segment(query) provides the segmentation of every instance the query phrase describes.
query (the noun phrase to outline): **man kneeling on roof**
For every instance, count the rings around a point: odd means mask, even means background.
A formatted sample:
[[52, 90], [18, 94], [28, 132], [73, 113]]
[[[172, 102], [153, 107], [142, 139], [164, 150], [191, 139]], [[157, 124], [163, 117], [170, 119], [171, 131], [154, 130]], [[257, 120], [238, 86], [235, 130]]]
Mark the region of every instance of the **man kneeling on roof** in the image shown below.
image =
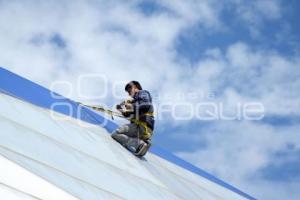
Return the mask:
[[151, 145], [151, 139], [154, 127], [154, 118], [153, 114], [154, 110], [152, 103], [152, 98], [149, 92], [145, 90], [143, 90], [139, 82], [135, 81], [132, 81], [125, 85], [125, 89], [132, 98], [132, 100], [127, 100], [116, 106], [117, 110], [119, 110], [124, 116], [128, 118], [131, 122], [130, 124], [126, 124], [118, 128], [113, 132], [112, 137], [114, 139], [136, 155], [139, 156], [144, 156], [147, 152]]

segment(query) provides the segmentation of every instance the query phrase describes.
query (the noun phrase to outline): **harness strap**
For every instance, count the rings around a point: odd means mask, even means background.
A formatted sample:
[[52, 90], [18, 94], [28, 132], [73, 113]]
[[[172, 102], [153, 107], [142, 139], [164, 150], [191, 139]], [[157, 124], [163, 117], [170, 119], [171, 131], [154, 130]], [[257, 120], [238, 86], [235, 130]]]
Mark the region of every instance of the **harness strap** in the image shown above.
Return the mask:
[[153, 117], [154, 116], [154, 112], [147, 112], [145, 113], [144, 113], [140, 116], [152, 116]]
[[135, 119], [130, 119], [130, 121], [138, 125], [142, 126], [145, 130], [142, 135], [141, 138], [141, 139], [145, 140], [149, 139], [152, 135], [153, 131], [149, 128], [146, 122], [143, 122], [139, 120]]

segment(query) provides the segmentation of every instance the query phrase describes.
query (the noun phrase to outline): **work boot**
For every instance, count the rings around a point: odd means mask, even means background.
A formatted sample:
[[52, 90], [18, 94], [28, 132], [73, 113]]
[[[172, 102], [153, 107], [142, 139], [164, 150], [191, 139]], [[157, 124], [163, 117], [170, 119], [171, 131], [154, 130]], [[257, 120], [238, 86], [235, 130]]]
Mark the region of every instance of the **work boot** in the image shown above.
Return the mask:
[[131, 146], [128, 147], [127, 145], [127, 149], [133, 153], [136, 153], [137, 151], [137, 149], [135, 147]]
[[143, 142], [138, 148], [136, 154], [134, 155], [142, 157], [143, 156], [146, 154], [151, 145], [151, 141], [150, 143], [146, 142]]

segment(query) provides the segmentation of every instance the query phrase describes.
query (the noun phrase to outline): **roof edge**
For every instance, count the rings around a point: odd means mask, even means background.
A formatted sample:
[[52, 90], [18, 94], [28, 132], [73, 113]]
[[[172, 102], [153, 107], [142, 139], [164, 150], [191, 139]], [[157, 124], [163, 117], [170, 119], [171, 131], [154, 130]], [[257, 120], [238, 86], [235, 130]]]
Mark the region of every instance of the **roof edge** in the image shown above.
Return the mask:
[[[106, 129], [111, 134], [118, 126], [116, 123], [106, 118], [102, 115], [94, 112], [87, 108], [81, 106], [73, 100], [69, 99], [33, 82], [14, 73], [0, 66], [0, 92], [14, 97], [38, 106], [41, 107], [58, 112], [89, 123], [99, 125]], [[203, 177], [213, 182], [250, 200], [256, 200], [255, 198], [245, 193], [233, 186], [210, 174], [203, 170], [180, 158], [168, 151], [162, 148], [155, 144], [150, 150], [150, 152], [170, 162], [187, 170]]]

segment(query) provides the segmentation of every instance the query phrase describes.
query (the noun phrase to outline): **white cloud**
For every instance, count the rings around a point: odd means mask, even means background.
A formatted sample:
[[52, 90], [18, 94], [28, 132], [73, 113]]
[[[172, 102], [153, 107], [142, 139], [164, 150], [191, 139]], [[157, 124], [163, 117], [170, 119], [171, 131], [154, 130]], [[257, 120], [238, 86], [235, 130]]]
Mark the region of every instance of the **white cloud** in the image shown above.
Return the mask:
[[[275, 182], [271, 180], [267, 180], [260, 176], [260, 170], [274, 162], [273, 154], [285, 148], [287, 144], [294, 144], [296, 148], [300, 148], [299, 137], [298, 133], [300, 128], [298, 125], [293, 125], [278, 127], [262, 123], [257, 123], [249, 121], [223, 121], [219, 120], [199, 131], [194, 126], [194, 132], [183, 134], [177, 133], [178, 138], [185, 137], [190, 137], [192, 141], [205, 142], [205, 148], [201, 147], [193, 152], [178, 152], [178, 155], [207, 170], [250, 193], [259, 199], [297, 199], [299, 192], [295, 189], [300, 183], [284, 182]], [[224, 103], [224, 110], [225, 114], [233, 114], [238, 103], [251, 102], [262, 102], [265, 108], [265, 116], [270, 117], [276, 115], [287, 117], [300, 114], [299, 108], [300, 96], [297, 91], [300, 89], [299, 79], [300, 71], [297, 67], [300, 63], [298, 58], [285, 58], [274, 51], [270, 51], [255, 49], [244, 43], [239, 42], [228, 47], [227, 51], [223, 53], [216, 49], [208, 50], [208, 58], [200, 60], [198, 64], [200, 72], [206, 75], [200, 79], [212, 90], [216, 88], [221, 88], [221, 95], [215, 100]], [[277, 188], [278, 192], [269, 193], [273, 187]], [[210, 70], [214, 69], [214, 65], [217, 69], [215, 73], [209, 74]], [[213, 66], [209, 65], [212, 61]]]
[[297, 109], [297, 101], [299, 100], [299, 96], [296, 91], [300, 87], [298, 79], [300, 71], [297, 67], [299, 64], [299, 59], [288, 59], [272, 51], [256, 50], [250, 50], [247, 45], [239, 43], [230, 47], [227, 54], [229, 64], [229, 68], [226, 72], [230, 79], [228, 82], [233, 88], [238, 89], [241, 94], [254, 97], [256, 99], [262, 102], [266, 105], [266, 109], [269, 114], [286, 114], [299, 113], [299, 109]]
[[281, 6], [280, 5], [281, 1], [277, 0], [261, 0], [256, 2], [256, 9], [267, 18], [272, 20], [280, 18], [282, 14]]
[[[30, 67], [36, 70], [37, 74], [41, 75], [40, 66], [46, 66], [46, 62], [51, 64], [52, 68], [56, 68], [67, 65], [69, 69], [82, 68], [87, 71], [92, 70], [94, 72], [104, 73], [108, 71], [107, 65], [112, 72], [117, 71], [122, 67], [126, 76], [130, 78], [130, 74], [126, 74], [126, 71], [132, 71], [139, 72], [138, 67], [143, 66], [148, 67], [152, 77], [155, 77], [154, 71], [164, 69], [160, 66], [174, 66], [172, 59], [173, 54], [172, 49], [173, 41], [180, 31], [198, 21], [205, 24], [215, 24], [218, 20], [216, 14], [209, 1], [204, 1], [196, 4], [192, 1], [178, 1], [173, 4], [164, 3], [179, 16], [171, 16], [167, 13], [161, 13], [147, 17], [136, 10], [133, 3], [120, 1], [115, 4], [108, 3], [104, 1], [92, 1], [84, 3], [81, 1], [75, 1], [71, 4], [66, 1], [54, 2], [49, 3], [43, 2], [27, 1], [27, 3], [6, 1], [2, 3], [1, 12], [1, 42], [2, 46], [1, 51], [5, 55], [2, 65], [6, 66], [19, 71], [18, 66]], [[42, 34], [48, 36], [52, 33], [60, 33], [67, 42], [67, 50], [70, 54], [69, 60], [57, 54], [58, 49], [54, 48], [49, 44], [42, 46], [35, 46], [29, 42], [34, 36]], [[21, 70], [22, 73], [34, 80], [37, 79], [46, 80], [50, 73], [48, 71], [47, 76], [35, 76], [31, 73], [26, 74], [25, 70]], [[39, 58], [41, 61], [35, 63]], [[120, 74], [118, 73], [108, 73], [111, 74]], [[43, 52], [40, 48], [44, 48]]]
[[187, 23], [191, 25], [194, 23], [199, 22], [204, 26], [213, 28], [217, 28], [220, 26], [219, 15], [220, 9], [220, 5], [219, 1], [211, 0], [197, 1], [193, 0], [187, 1], [176, 0], [172, 1], [165, 0], [160, 3], [173, 11]]
[[[274, 162], [273, 154], [283, 149], [285, 149], [287, 144], [294, 144], [298, 149], [300, 146], [298, 135], [299, 125], [297, 125], [283, 129], [261, 124], [248, 122], [220, 122], [215, 123], [207, 128], [205, 131], [205, 137], [202, 136], [198, 138], [207, 142], [207, 148], [201, 149], [191, 153], [180, 152], [178, 155], [192, 162], [200, 167], [233, 184], [246, 191], [259, 199], [285, 199], [289, 196], [288, 192], [297, 192], [294, 189], [289, 187], [294, 184], [299, 185], [299, 183], [278, 183], [267, 180], [260, 176], [260, 171], [269, 164]], [[273, 187], [278, 187], [278, 192], [270, 193], [266, 193], [271, 191]], [[299, 191], [297, 193], [299, 196]]]
[[280, 0], [256, 0], [252, 1], [242, 0], [230, 0], [233, 5], [233, 9], [237, 14], [239, 17], [236, 19], [241, 20], [241, 22], [245, 24], [245, 28], [247, 26], [251, 33], [254, 38], [259, 37], [261, 34], [260, 29], [264, 26], [264, 22], [267, 21], [272, 21], [280, 19], [282, 16], [282, 12], [283, 12], [281, 4], [283, 2]]
[[[300, 63], [300, 60], [296, 58], [288, 59], [271, 50], [271, 51], [253, 49], [245, 43], [239, 42], [228, 47], [227, 51], [222, 54], [219, 50], [213, 49], [214, 55], [209, 54], [206, 58], [201, 59], [195, 66], [176, 71], [177, 73], [173, 72], [174, 76], [165, 83], [161, 90], [175, 94], [178, 92], [186, 93], [191, 92], [198, 93], [205, 92], [204, 98], [200, 94], [200, 98], [181, 98], [183, 99], [174, 98], [172, 103], [181, 102], [195, 104], [203, 101], [222, 102], [224, 105], [225, 112], [235, 111], [237, 107], [237, 103], [258, 102], [264, 105], [266, 115], [295, 115], [299, 114], [299, 97], [298, 91], [300, 87], [299, 77], [300, 71], [297, 67]], [[216, 92], [216, 99], [206, 99], [208, 92]], [[174, 82], [181, 83], [172, 88]]]

